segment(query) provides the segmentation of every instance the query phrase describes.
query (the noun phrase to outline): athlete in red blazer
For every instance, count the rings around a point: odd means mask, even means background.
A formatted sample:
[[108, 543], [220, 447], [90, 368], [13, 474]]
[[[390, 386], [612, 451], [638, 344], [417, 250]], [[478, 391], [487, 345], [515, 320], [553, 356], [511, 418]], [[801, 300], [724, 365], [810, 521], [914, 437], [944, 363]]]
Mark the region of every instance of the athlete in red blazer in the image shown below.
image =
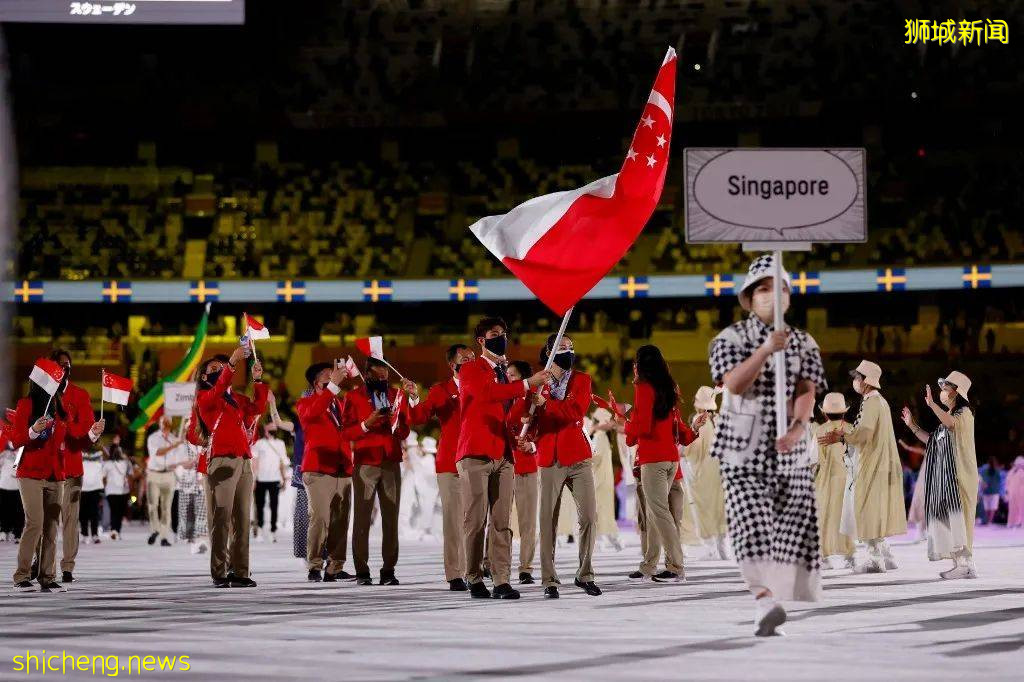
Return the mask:
[[573, 371], [570, 377], [564, 399], [558, 400], [551, 398], [551, 385], [545, 385], [541, 391], [546, 401], [537, 411], [536, 423], [537, 437], [537, 455], [539, 467], [548, 467], [556, 462], [565, 467], [590, 458], [592, 453], [589, 441], [583, 431], [583, 420], [590, 407], [592, 392], [592, 378], [583, 372]]

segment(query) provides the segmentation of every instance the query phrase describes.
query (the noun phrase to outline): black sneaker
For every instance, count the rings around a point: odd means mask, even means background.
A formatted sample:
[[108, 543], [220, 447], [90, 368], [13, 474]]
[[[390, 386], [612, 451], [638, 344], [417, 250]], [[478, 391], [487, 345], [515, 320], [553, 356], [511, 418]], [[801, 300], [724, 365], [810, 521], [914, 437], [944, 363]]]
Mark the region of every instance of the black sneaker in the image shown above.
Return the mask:
[[379, 583], [380, 585], [389, 586], [396, 586], [401, 585], [399, 581], [393, 574], [386, 576], [382, 575]]
[[158, 537], [158, 533], [152, 533], [149, 537], [147, 541], [148, 545], [154, 545]]
[[40, 582], [40, 591], [48, 593], [51, 592], [67, 592], [67, 589], [60, 583], [52, 580], [48, 582]]
[[357, 577], [355, 575], [351, 574], [344, 570], [343, 570], [336, 574], [336, 575], [339, 580], [353, 580]]
[[629, 574], [628, 577], [629, 579], [638, 580], [643, 579], [644, 575], [641, 571], [637, 570]]
[[520, 593], [507, 583], [503, 583], [503, 584], [496, 586], [493, 591], [492, 596], [495, 599], [503, 599], [514, 600], [520, 598]]
[[171, 547], [173, 543], [170, 543], [166, 538], [161, 540], [160, 545], [163, 547]]
[[61, 582], [66, 583], [70, 583], [75, 582], [71, 571], [62, 571], [62, 578]]
[[602, 594], [602, 590], [592, 581], [583, 582], [578, 579], [575, 579], [574, 584], [584, 590], [589, 596], [599, 596]]
[[246, 577], [245, 578], [233, 577], [230, 581], [232, 588], [243, 588], [256, 587], [257, 583], [250, 578]]
[[29, 592], [36, 591], [36, 584], [28, 580], [24, 580], [17, 583], [13, 586], [14, 591], [23, 592]]
[[337, 582], [339, 579], [337, 574], [331, 574], [325, 570], [323, 574], [323, 582]]
[[369, 575], [356, 575], [356, 584], [363, 586], [368, 586], [373, 584], [372, 579]]
[[465, 582], [463, 578], [457, 578], [452, 580], [448, 581], [450, 591], [466, 591], [469, 589]]
[[556, 599], [561, 598], [557, 586], [549, 586], [544, 588], [544, 597], [550, 599]]
[[534, 584], [535, 580], [531, 574], [527, 572], [519, 572], [519, 583], [522, 585]]
[[654, 582], [678, 582], [683, 580], [680, 574], [665, 570], [651, 577]]
[[321, 572], [316, 569], [312, 569], [308, 571], [307, 580], [311, 582], [321, 582]]
[[213, 588], [231, 588], [231, 581], [227, 578], [213, 578]]
[[491, 598], [491, 593], [483, 582], [472, 583], [469, 590], [472, 598]]

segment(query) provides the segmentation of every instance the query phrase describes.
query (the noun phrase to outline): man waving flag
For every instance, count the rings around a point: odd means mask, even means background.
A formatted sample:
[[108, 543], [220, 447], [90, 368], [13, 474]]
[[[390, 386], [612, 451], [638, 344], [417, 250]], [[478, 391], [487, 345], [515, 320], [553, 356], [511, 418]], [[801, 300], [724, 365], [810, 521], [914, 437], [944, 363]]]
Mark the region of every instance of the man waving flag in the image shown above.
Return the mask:
[[677, 54], [669, 47], [659, 71], [620, 171], [580, 188], [536, 197], [514, 208], [507, 214], [483, 218], [470, 227], [475, 236], [544, 303], [557, 314], [563, 315], [603, 278], [629, 249], [652, 214], [661, 196], [667, 171], [673, 120]]

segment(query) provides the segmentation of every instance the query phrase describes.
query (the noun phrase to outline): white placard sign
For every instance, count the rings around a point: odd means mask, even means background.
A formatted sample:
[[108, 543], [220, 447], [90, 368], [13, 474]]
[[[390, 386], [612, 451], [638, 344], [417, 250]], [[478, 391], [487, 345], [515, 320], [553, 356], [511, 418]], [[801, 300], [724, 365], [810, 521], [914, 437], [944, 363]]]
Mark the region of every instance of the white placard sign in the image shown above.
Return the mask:
[[865, 200], [865, 175], [866, 153], [863, 149], [695, 148], [685, 148], [685, 238], [690, 244], [710, 242], [780, 244], [788, 242], [816, 243], [863, 242], [867, 240], [867, 218]]
[[169, 416], [185, 416], [190, 414], [195, 398], [195, 383], [191, 382], [166, 382], [163, 384], [164, 400], [164, 413]]

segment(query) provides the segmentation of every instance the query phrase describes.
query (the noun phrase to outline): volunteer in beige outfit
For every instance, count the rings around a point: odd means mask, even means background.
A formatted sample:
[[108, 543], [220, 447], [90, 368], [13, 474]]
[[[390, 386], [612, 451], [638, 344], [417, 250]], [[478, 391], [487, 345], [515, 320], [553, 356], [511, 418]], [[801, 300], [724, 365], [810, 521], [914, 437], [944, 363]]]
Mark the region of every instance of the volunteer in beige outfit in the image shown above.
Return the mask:
[[[587, 433], [590, 438], [593, 453], [591, 461], [594, 469], [595, 489], [597, 509], [596, 534], [599, 544], [620, 552], [623, 548], [618, 536], [618, 527], [615, 517], [615, 491], [613, 459], [613, 450], [609, 434], [616, 429], [611, 412], [600, 406], [592, 412], [591, 416], [587, 421]], [[623, 463], [624, 468], [628, 465]]]
[[853, 539], [866, 543], [868, 550], [868, 561], [854, 569], [859, 572], [880, 573], [898, 568], [885, 538], [904, 534], [907, 528], [903, 489], [902, 465], [899, 457], [889, 404], [880, 393], [882, 369], [871, 361], [862, 361], [851, 374], [854, 389], [862, 398], [860, 409], [852, 430], [848, 434], [837, 428], [819, 437], [819, 445], [845, 443], [851, 447], [855, 469], [853, 492], [853, 515], [847, 515], [842, 531]]
[[717, 410], [714, 388], [701, 385], [694, 396], [694, 408], [698, 411], [692, 425], [697, 432], [697, 439], [685, 447], [684, 480], [689, 479], [688, 491], [692, 496], [696, 512], [697, 534], [716, 552], [719, 559], [727, 559], [726, 539], [727, 529], [724, 494], [718, 461], [711, 456], [711, 450], [714, 440], [717, 420], [714, 415]]
[[925, 520], [929, 560], [953, 559], [953, 567], [939, 574], [944, 579], [977, 578], [973, 559], [973, 533], [978, 497], [979, 479], [974, 432], [974, 417], [969, 404], [968, 395], [972, 382], [964, 373], [954, 370], [944, 379], [939, 379], [940, 403], [934, 402], [930, 386], [926, 386], [925, 401], [941, 424], [930, 434], [916, 424], [909, 409], [904, 407], [902, 419], [921, 442], [926, 444]]
[[150, 545], [154, 544], [159, 537], [161, 546], [171, 546], [171, 515], [175, 484], [174, 470], [178, 463], [186, 458], [184, 451], [184, 441], [173, 433], [171, 417], [161, 416], [159, 424], [159, 428], [147, 437], [147, 448], [146, 489], [148, 514], [151, 533], [148, 539]]
[[[819, 446], [819, 459], [815, 482], [819, 514], [818, 519], [823, 563], [827, 568], [829, 556], [840, 556], [844, 558], [844, 568], [854, 568], [854, 544], [851, 538], [840, 532], [844, 495], [848, 482], [847, 446], [841, 442], [831, 444]], [[819, 406], [827, 421], [815, 426], [815, 435], [819, 437], [837, 430], [847, 435], [853, 427], [845, 421], [845, 415], [849, 409], [843, 393], [828, 393]]]

